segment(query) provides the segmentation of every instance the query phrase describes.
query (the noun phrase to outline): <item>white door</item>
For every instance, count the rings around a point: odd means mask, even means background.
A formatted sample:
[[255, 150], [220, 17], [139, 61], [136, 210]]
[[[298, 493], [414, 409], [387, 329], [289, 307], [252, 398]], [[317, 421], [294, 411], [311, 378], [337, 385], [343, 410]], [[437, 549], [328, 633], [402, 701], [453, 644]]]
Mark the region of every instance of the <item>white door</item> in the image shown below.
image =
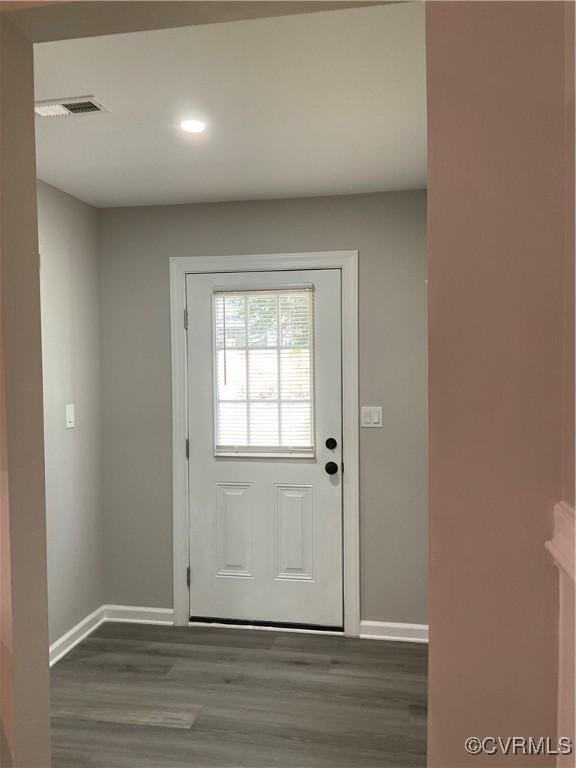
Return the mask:
[[320, 270], [203, 274], [187, 275], [190, 544], [190, 613], [192, 618], [343, 627], [342, 533], [341, 270]]

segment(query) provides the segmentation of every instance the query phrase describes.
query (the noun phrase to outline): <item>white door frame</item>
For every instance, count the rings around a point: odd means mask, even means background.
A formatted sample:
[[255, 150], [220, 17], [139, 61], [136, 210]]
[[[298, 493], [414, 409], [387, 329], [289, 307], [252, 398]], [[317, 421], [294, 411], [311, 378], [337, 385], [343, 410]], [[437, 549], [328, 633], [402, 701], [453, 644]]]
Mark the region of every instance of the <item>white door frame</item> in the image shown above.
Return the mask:
[[186, 303], [186, 275], [197, 273], [280, 271], [326, 269], [341, 269], [342, 279], [342, 394], [343, 462], [345, 469], [343, 488], [343, 548], [344, 630], [347, 635], [358, 636], [360, 628], [360, 553], [359, 524], [359, 417], [358, 308], [358, 251], [333, 251], [325, 252], [195, 257], [171, 257], [170, 263], [171, 352], [172, 356], [172, 433], [173, 499], [173, 572], [174, 624], [186, 626], [189, 622], [189, 596], [187, 584], [187, 573], [189, 552], [188, 464], [186, 453], [186, 441], [188, 437], [187, 362], [185, 319]]

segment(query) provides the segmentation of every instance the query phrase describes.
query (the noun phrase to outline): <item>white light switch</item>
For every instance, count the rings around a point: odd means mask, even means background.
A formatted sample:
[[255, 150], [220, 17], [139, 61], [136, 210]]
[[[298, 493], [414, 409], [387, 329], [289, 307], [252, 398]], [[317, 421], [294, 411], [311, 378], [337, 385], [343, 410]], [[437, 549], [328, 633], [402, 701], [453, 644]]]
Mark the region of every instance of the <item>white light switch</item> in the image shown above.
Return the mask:
[[65, 408], [65, 424], [67, 429], [74, 428], [75, 426], [75, 408], [74, 404], [67, 404]]
[[375, 427], [382, 428], [382, 406], [362, 406], [361, 411], [361, 427]]

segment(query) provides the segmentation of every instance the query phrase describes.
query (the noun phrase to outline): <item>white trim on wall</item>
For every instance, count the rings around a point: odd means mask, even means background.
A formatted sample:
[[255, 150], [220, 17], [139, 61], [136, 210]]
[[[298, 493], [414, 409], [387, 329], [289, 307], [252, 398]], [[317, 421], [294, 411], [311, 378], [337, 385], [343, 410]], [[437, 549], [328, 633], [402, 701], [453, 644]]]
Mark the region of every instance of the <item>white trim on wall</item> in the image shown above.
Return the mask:
[[50, 645], [49, 650], [49, 663], [51, 667], [64, 656], [75, 646], [96, 629], [104, 621], [103, 606], [101, 606], [86, 617]]
[[174, 622], [174, 609], [163, 608], [115, 605], [103, 605], [104, 620], [109, 621], [133, 623], [140, 623], [166, 625], [172, 625]]
[[303, 270], [308, 269], [340, 269], [342, 274], [343, 452], [345, 475], [343, 489], [344, 589], [344, 630], [347, 635], [358, 636], [360, 629], [359, 449], [358, 310], [358, 251], [333, 251], [325, 252], [198, 257], [171, 257], [170, 262], [171, 347], [172, 357], [173, 491], [173, 556], [174, 624], [187, 626], [189, 619], [189, 595], [185, 577], [188, 564], [188, 471], [185, 447], [187, 428], [186, 338], [184, 323], [186, 304], [186, 274], [201, 273]]
[[[54, 665], [83, 640], [105, 622], [139, 623], [157, 625], [175, 625], [174, 609], [119, 605], [102, 605], [79, 622], [50, 646], [49, 651], [50, 666]], [[370, 621], [362, 621], [359, 625], [361, 638], [387, 641], [428, 642], [428, 625], [410, 624]], [[341, 636], [341, 633], [331, 631], [290, 628], [279, 629], [275, 627], [253, 626], [249, 627], [224, 624], [196, 622], [191, 623], [187, 620], [186, 625], [193, 627], [236, 629], [251, 629], [257, 631], [266, 631]]]
[[114, 605], [102, 605], [79, 622], [50, 646], [49, 651], [49, 662], [51, 667], [103, 623], [107, 621], [154, 624], [172, 625], [174, 613], [172, 609]]
[[428, 625], [404, 623], [372, 621], [366, 621], [362, 620], [360, 624], [360, 638], [394, 641], [428, 643]]

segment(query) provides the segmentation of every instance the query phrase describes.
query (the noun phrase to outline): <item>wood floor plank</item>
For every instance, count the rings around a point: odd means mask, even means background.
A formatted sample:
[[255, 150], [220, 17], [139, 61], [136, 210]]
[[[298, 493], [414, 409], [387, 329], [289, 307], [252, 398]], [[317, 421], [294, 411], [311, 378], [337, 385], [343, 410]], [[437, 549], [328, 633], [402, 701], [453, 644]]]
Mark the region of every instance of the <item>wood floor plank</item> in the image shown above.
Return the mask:
[[416, 726], [410, 720], [410, 711], [398, 709], [394, 712], [372, 712], [365, 718], [361, 718], [358, 711], [344, 710], [334, 707], [318, 712], [306, 707], [303, 712], [294, 707], [283, 709], [231, 709], [202, 707], [194, 726], [194, 731], [215, 735], [220, 732], [222, 738], [233, 738], [236, 743], [270, 745], [270, 742], [296, 742], [309, 745], [337, 747], [347, 749], [358, 749], [369, 747], [373, 750], [388, 750], [391, 744], [396, 748], [399, 744], [407, 755], [420, 753], [425, 745], [425, 724]]
[[153, 703], [147, 705], [140, 703], [122, 702], [120, 706], [110, 706], [109, 702], [105, 704], [89, 704], [83, 703], [81, 707], [54, 705], [52, 709], [53, 717], [72, 720], [91, 720], [105, 723], [130, 724], [161, 727], [190, 729], [202, 707], [193, 705], [177, 709], [165, 709]]
[[162, 642], [235, 647], [247, 647], [265, 649], [271, 648], [275, 641], [277, 636], [276, 632], [249, 630], [234, 628], [229, 629], [217, 627], [176, 627], [164, 625], [158, 625], [116, 622], [106, 622], [98, 627], [94, 633], [95, 637], [127, 639], [150, 640], [154, 642]]
[[326, 699], [343, 703], [350, 701], [354, 703], [360, 700], [377, 706], [384, 702], [425, 703], [426, 689], [421, 680], [395, 673], [386, 676], [358, 677], [347, 675], [340, 678], [329, 674], [329, 670], [291, 669], [274, 670], [264, 663], [258, 670], [239, 663], [208, 666], [204, 664], [196, 665], [189, 662], [178, 662], [167, 675], [166, 682], [175, 682], [197, 689], [209, 690], [216, 688], [226, 690], [228, 694], [234, 690], [247, 697], [275, 698], [279, 690], [283, 696], [290, 695], [298, 699], [304, 698], [322, 706]]
[[[193, 641], [186, 643], [173, 643], [115, 639], [90, 636], [83, 643], [72, 650], [66, 659], [85, 660], [89, 665], [93, 658], [97, 664], [99, 659], [108, 656], [128, 658], [132, 660], [157, 660], [167, 659], [173, 663], [181, 659], [189, 659], [194, 662], [207, 664], [236, 663], [250, 664], [256, 667], [262, 667], [263, 656], [261, 648], [195, 644]], [[266, 651], [266, 665], [281, 667], [327, 668], [333, 663], [332, 655], [308, 654], [302, 651], [278, 650], [271, 648]]]
[[52, 668], [53, 764], [55, 768], [234, 768], [412, 768], [426, 765], [426, 645], [361, 640], [343, 637], [205, 627], [174, 628], [170, 626], [105, 623]]
[[54, 718], [51, 723], [54, 748], [53, 768], [60, 768], [57, 757], [64, 749], [68, 760], [75, 754], [79, 762], [74, 766], [84, 765], [90, 768], [190, 768], [194, 766], [205, 768], [236, 768], [241, 762], [246, 752], [244, 745], [237, 746], [200, 734], [195, 734], [193, 730], [166, 729], [136, 725], [92, 722]]

